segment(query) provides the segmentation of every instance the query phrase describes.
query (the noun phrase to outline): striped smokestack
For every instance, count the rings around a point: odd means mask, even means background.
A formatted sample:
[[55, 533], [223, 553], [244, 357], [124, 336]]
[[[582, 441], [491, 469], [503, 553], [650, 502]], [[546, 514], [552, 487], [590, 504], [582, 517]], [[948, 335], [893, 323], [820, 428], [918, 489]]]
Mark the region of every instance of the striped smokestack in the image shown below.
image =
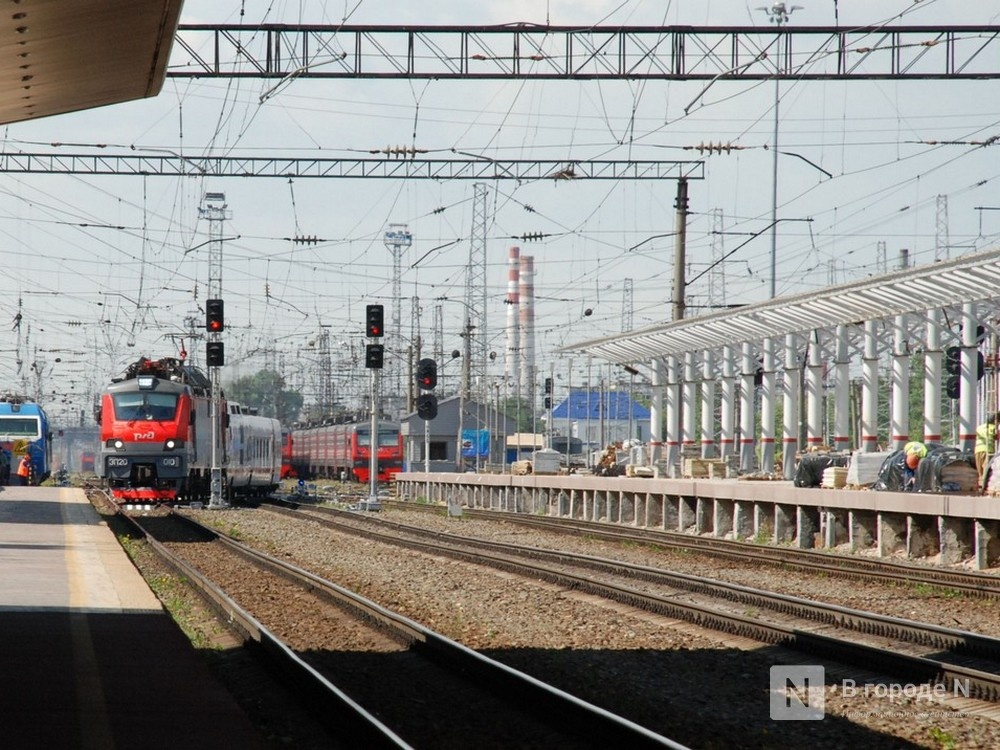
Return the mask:
[[535, 393], [534, 313], [534, 284], [533, 256], [521, 256], [520, 261], [519, 288], [520, 326], [520, 391], [522, 395], [533, 401]]
[[519, 279], [520, 247], [509, 247], [508, 264], [507, 295], [505, 299], [506, 311], [506, 333], [505, 374], [506, 382], [512, 384], [519, 375], [520, 365], [519, 304]]

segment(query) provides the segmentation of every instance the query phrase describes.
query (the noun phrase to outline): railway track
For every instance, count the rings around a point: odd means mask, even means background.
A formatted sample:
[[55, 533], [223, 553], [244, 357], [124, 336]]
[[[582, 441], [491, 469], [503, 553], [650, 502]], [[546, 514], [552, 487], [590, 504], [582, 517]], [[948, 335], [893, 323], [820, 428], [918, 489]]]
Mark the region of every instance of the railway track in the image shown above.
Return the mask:
[[249, 644], [293, 677], [297, 686], [333, 718], [338, 727], [364, 739], [360, 746], [395, 747], [681, 747], [677, 743], [483, 656], [420, 625], [295, 566], [211, 530], [179, 514], [131, 517], [157, 551], [196, 585]]
[[[499, 521], [562, 534], [635, 544], [644, 544], [660, 548], [738, 561], [742, 564], [755, 564], [797, 569], [848, 579], [927, 586], [955, 593], [986, 597], [1000, 597], [1000, 576], [987, 573], [932, 568], [915, 564], [883, 559], [871, 559], [816, 550], [807, 550], [784, 547], [775, 548], [745, 542], [652, 529], [619, 527], [604, 523], [529, 515], [502, 511], [490, 511], [462, 508], [463, 516], [476, 519]], [[440, 506], [397, 501], [384, 501], [384, 507], [441, 515], [445, 510]]]
[[965, 631], [871, 613], [684, 574], [589, 556], [455, 536], [323, 507], [304, 506], [292, 508], [272, 507], [272, 511], [306, 517], [348, 532], [430, 554], [443, 555], [550, 582], [669, 617], [767, 643], [780, 645], [841, 662], [876, 670], [908, 680], [944, 685], [952, 693], [994, 702], [1000, 700], [1000, 640]]

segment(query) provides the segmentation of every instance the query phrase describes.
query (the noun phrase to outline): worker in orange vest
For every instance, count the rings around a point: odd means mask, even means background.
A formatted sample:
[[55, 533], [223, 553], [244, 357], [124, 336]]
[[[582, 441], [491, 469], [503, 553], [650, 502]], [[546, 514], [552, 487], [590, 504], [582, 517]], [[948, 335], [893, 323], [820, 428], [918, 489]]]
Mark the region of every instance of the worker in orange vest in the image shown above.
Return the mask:
[[17, 468], [18, 484], [25, 486], [30, 485], [30, 481], [32, 468], [29, 456], [26, 452], [22, 458]]

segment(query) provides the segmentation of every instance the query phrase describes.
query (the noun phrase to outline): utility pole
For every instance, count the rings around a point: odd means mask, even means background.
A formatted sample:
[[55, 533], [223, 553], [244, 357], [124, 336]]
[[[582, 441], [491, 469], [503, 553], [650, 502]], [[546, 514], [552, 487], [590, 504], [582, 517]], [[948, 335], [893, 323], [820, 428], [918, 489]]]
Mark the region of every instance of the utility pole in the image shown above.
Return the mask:
[[393, 413], [402, 412], [402, 364], [401, 355], [403, 348], [401, 341], [401, 309], [402, 303], [401, 280], [401, 260], [403, 252], [412, 245], [412, 236], [406, 224], [391, 223], [384, 237], [385, 246], [389, 249], [393, 257], [392, 294], [392, 324], [389, 350], [391, 354], [389, 358], [393, 388], [392, 397]]
[[[475, 341], [466, 340], [471, 356], [465, 363], [466, 372], [470, 370], [475, 383], [484, 384], [486, 380], [488, 340], [487, 330], [486, 243], [487, 219], [487, 184], [476, 182], [474, 187], [472, 239], [470, 245], [469, 261], [467, 269], [465, 294], [466, 316], [465, 333], [470, 336], [475, 329]], [[469, 397], [468, 389], [469, 385], [465, 383], [465, 398]]]
[[[774, 298], [776, 294], [777, 239], [778, 171], [778, 152], [780, 84], [782, 61], [781, 49], [774, 56], [775, 71], [774, 104], [772, 155], [772, 212], [770, 274], [770, 298]], [[777, 25], [779, 33], [783, 24], [787, 23], [792, 12], [801, 8], [801, 6], [788, 6], [783, 2], [774, 2], [770, 8], [761, 8], [769, 17], [770, 22]], [[780, 48], [783, 42], [787, 43], [787, 39], [780, 33], [776, 37], [775, 44], [776, 48]]]

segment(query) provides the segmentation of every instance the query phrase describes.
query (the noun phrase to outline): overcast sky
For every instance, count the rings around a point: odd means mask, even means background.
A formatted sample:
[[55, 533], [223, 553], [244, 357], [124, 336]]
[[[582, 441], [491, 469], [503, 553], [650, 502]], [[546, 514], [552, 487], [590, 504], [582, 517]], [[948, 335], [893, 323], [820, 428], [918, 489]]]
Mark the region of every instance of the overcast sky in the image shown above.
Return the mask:
[[[202, 322], [208, 279], [208, 227], [197, 212], [205, 192], [224, 192], [229, 210], [222, 265], [227, 314], [227, 378], [274, 364], [295, 383], [316, 363], [309, 344], [327, 330], [343, 377], [337, 386], [346, 397], [360, 377], [365, 303], [382, 302], [392, 320], [392, 261], [382, 237], [391, 223], [407, 224], [414, 238], [402, 261], [402, 346], [417, 329], [409, 298], [419, 296], [419, 332], [431, 343], [435, 306], [443, 308], [445, 352], [458, 347], [473, 218], [473, 182], [5, 175], [0, 224], [5, 242], [0, 316], [6, 320], [0, 369], [7, 387], [21, 391], [34, 363], [53, 410], [89, 408], [88, 394], [137, 357], [175, 355], [181, 344], [200, 357], [202, 344], [186, 337], [186, 317]], [[307, 81], [169, 79], [158, 97], [3, 128], [6, 151], [80, 150], [102, 143], [120, 152], [345, 157], [388, 146], [413, 146], [441, 158], [456, 152], [511, 159], [705, 159], [705, 179], [690, 182], [687, 302], [693, 315], [710, 305], [751, 303], [769, 296], [773, 120], [774, 82], [544, 81]], [[789, 82], [780, 83], [780, 149], [799, 156], [779, 158], [777, 295], [797, 293], [878, 273], [906, 247], [914, 263], [932, 262], [946, 230], [950, 256], [994, 246], [1000, 229], [997, 188], [1000, 171], [995, 148], [968, 145], [1000, 134], [1000, 81]], [[502, 356], [507, 251], [513, 243], [535, 259], [537, 351], [544, 372], [557, 346], [623, 331], [623, 314], [635, 328], [671, 318], [673, 238], [674, 216], [675, 182], [488, 183], [487, 284], [490, 348]], [[768, 26], [762, 0], [561, 0], [460, 2], [187, 0], [181, 23], [480, 24]], [[805, 26], [998, 24], [1000, 13], [995, 3], [952, 0], [801, 0], [788, 23]], [[741, 150], [701, 157], [691, 147], [703, 142], [730, 143]], [[712, 273], [704, 273], [712, 262], [759, 232]], [[514, 240], [532, 232], [547, 235], [541, 242]], [[295, 236], [316, 236], [316, 245], [293, 244]]]

